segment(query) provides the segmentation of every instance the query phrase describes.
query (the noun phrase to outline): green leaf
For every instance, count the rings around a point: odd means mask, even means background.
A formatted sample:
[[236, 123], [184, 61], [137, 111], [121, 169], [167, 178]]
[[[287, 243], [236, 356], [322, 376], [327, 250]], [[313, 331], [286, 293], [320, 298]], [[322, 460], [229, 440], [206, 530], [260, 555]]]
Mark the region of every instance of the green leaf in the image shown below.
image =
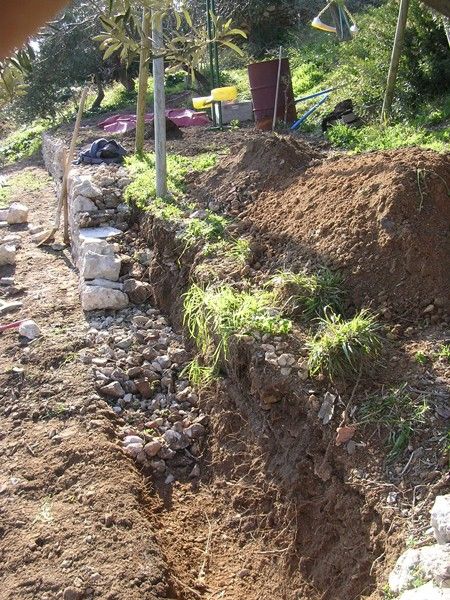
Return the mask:
[[240, 48], [235, 44], [227, 40], [219, 40], [219, 43], [228, 47], [238, 54], [240, 56], [244, 56], [244, 53], [241, 48]]

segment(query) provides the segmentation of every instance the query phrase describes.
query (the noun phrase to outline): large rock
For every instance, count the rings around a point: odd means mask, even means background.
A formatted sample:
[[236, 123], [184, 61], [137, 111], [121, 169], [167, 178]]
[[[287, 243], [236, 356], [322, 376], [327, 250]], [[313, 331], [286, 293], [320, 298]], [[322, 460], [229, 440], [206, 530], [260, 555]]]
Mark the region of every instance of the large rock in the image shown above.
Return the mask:
[[130, 301], [136, 304], [139, 304], [145, 302], [150, 298], [151, 292], [151, 288], [149, 284], [133, 279], [129, 279], [124, 282], [124, 292], [128, 294]]
[[397, 600], [450, 600], [450, 589], [441, 589], [435, 586], [431, 581], [426, 584], [418, 587], [407, 591], [402, 594]]
[[440, 586], [450, 584], [450, 544], [444, 545], [434, 544], [436, 545], [413, 549], [409, 549], [401, 555], [389, 576], [389, 584], [390, 590], [394, 593], [399, 593], [413, 586], [415, 580], [417, 579], [418, 575], [426, 580], [431, 580]]
[[114, 255], [114, 250], [113, 246], [103, 239], [91, 238], [86, 238], [82, 243], [80, 251], [81, 256], [83, 256], [88, 252], [92, 252], [97, 254], [106, 255]]
[[11, 244], [0, 244], [0, 266], [10, 265], [14, 265], [16, 261], [16, 247]]
[[129, 303], [128, 296], [119, 290], [97, 286], [84, 286], [81, 293], [81, 301], [83, 310], [87, 311], [103, 309], [111, 309], [118, 310], [126, 307]]
[[28, 207], [24, 204], [17, 202], [13, 202], [9, 207], [7, 216], [7, 220], [8, 224], [22, 224], [28, 222]]
[[450, 543], [450, 494], [445, 495], [437, 496], [431, 511], [431, 522], [436, 540], [440, 544]]
[[98, 278], [107, 279], [113, 281], [117, 281], [120, 274], [121, 260], [110, 255], [103, 255], [88, 251], [83, 256], [81, 267], [81, 274], [84, 279], [94, 279]]
[[72, 207], [73, 213], [87, 212], [99, 210], [96, 205], [90, 198], [81, 195], [77, 195], [73, 200]]
[[86, 176], [81, 176], [74, 179], [74, 183], [72, 193], [74, 197], [79, 195], [91, 199], [99, 198], [102, 196], [102, 192], [101, 188], [94, 184], [90, 178]]

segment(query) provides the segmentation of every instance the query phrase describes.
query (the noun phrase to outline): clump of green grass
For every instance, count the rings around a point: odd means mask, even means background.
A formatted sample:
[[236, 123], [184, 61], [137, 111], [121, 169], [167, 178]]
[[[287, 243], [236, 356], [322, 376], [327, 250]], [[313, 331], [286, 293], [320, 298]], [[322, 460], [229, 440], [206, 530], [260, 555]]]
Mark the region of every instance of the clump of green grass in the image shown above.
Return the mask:
[[216, 242], [208, 242], [203, 246], [202, 255], [205, 257], [218, 257], [222, 256], [233, 259], [235, 261], [240, 264], [245, 264], [249, 258], [251, 253], [250, 246], [250, 242], [244, 238], [239, 238], [235, 239], [223, 239]]
[[285, 301], [287, 306], [293, 314], [300, 314], [309, 319], [320, 316], [324, 316], [326, 310], [330, 310], [334, 313], [340, 313], [342, 309], [344, 294], [342, 286], [342, 279], [339, 273], [333, 272], [327, 268], [323, 268], [316, 273], [309, 274], [305, 272], [297, 273], [290, 271], [281, 271], [271, 278], [269, 283]]
[[[155, 179], [156, 175], [155, 166], [155, 157], [154, 153], [146, 153], [142, 156], [133, 155], [125, 159], [125, 164], [133, 181], [125, 190], [124, 197], [128, 203], [133, 204], [142, 209], [146, 209], [150, 201], [156, 198], [156, 186]], [[194, 171], [204, 171], [214, 166], [217, 156], [209, 152], [195, 157], [187, 157], [173, 154], [169, 154], [167, 158], [168, 184], [169, 191], [174, 198], [181, 198], [185, 191], [185, 180], [188, 173]]]
[[208, 213], [204, 219], [192, 218], [187, 220], [185, 228], [181, 236], [187, 247], [189, 247], [200, 241], [204, 241], [212, 243], [216, 243], [224, 237], [227, 224], [228, 226], [228, 221], [225, 217], [212, 213]]
[[428, 358], [427, 354], [422, 351], [417, 351], [414, 357], [416, 362], [421, 365], [423, 366], [424, 365], [429, 361], [429, 356]]
[[320, 325], [317, 333], [307, 344], [309, 351], [308, 363], [310, 372], [312, 376], [322, 373], [328, 375], [332, 380], [336, 378], [349, 378], [360, 372], [370, 361], [378, 356], [382, 348], [382, 339], [380, 333], [381, 327], [374, 316], [364, 309], [347, 321], [341, 316], [329, 311], [319, 320]]
[[176, 204], [169, 199], [156, 198], [148, 205], [147, 210], [156, 217], [163, 219], [170, 222], [178, 222], [182, 220], [184, 215], [183, 210]]
[[387, 461], [393, 461], [406, 449], [412, 436], [419, 426], [425, 423], [425, 417], [430, 409], [428, 402], [423, 397], [415, 398], [408, 392], [407, 385], [405, 384], [382, 394], [370, 396], [361, 406], [358, 413], [358, 420], [361, 425], [375, 425], [384, 427], [389, 431], [388, 444], [390, 449], [387, 457]]
[[240, 292], [235, 290], [229, 285], [201, 287], [193, 283], [184, 298], [184, 323], [195, 342], [198, 349], [208, 366], [215, 370], [221, 358], [228, 359], [230, 336], [250, 334], [254, 332], [273, 334], [285, 334], [291, 332], [292, 324], [290, 320], [283, 318], [277, 306], [277, 299], [275, 294], [267, 291], [255, 290], [251, 292]]
[[199, 388], [201, 388], [207, 385], [216, 379], [215, 371], [213, 367], [209, 366], [205, 366], [201, 364], [198, 358], [194, 358], [182, 372], [181, 375], [183, 377], [187, 377], [191, 384]]
[[438, 352], [437, 354], [438, 358], [447, 359], [445, 360], [450, 361], [450, 345], [449, 343], [445, 343]]
[[30, 157], [40, 150], [42, 142], [42, 133], [50, 127], [50, 122], [43, 121], [37, 122], [33, 125], [14, 132], [7, 136], [0, 144], [0, 164], [10, 164], [22, 159]]

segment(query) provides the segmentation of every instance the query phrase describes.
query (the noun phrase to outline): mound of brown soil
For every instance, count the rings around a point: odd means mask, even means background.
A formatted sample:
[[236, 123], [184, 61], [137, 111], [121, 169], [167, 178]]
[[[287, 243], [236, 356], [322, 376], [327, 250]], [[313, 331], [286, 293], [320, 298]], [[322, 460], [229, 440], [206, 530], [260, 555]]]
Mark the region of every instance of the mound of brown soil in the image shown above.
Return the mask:
[[313, 148], [307, 143], [291, 137], [252, 131], [220, 161], [216, 168], [196, 177], [191, 189], [197, 199], [227, 212], [238, 212], [242, 205], [254, 200], [260, 191], [271, 189], [279, 189], [305, 170], [312, 161], [322, 158], [322, 154]]
[[[267, 186], [255, 202], [248, 206], [246, 213], [255, 235], [264, 238], [269, 248], [269, 262], [273, 264], [302, 266], [308, 260], [315, 264], [329, 264], [343, 270], [349, 290], [356, 305], [371, 305], [396, 315], [412, 317], [424, 311], [437, 319], [450, 311], [450, 155], [412, 148], [329, 160], [309, 169], [280, 191]], [[279, 188], [283, 186], [283, 174], [280, 168]], [[255, 157], [255, 170], [263, 167]], [[278, 167], [264, 165], [274, 171]]]

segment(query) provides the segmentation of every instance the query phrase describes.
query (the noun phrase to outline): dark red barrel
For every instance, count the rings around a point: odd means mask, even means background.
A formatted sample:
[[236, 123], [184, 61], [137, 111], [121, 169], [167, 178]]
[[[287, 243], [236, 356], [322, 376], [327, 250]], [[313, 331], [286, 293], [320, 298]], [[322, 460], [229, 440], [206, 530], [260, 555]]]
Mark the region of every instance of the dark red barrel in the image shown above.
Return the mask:
[[[248, 66], [248, 72], [253, 103], [255, 120], [258, 127], [264, 129], [270, 129], [272, 125], [273, 114], [275, 101], [278, 70], [279, 63], [278, 59], [255, 63]], [[289, 63], [288, 59], [282, 59], [281, 64], [281, 71], [280, 86], [277, 107], [277, 119], [285, 121], [289, 124], [293, 123], [296, 119], [296, 111]]]

